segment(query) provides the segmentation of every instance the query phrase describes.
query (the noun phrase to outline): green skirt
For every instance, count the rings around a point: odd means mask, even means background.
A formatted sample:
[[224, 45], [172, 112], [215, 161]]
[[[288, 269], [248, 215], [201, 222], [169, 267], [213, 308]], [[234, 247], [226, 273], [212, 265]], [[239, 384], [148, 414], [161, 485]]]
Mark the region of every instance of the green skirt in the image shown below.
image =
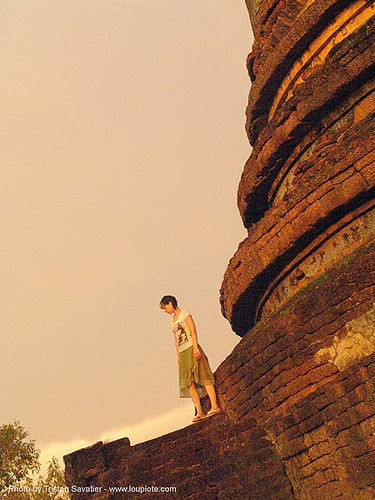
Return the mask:
[[201, 358], [198, 360], [194, 357], [193, 346], [180, 352], [179, 353], [179, 383], [180, 397], [183, 398], [190, 397], [187, 387], [191, 384], [192, 380], [195, 383], [199, 396], [203, 397], [207, 395], [204, 385], [214, 385], [214, 376], [210, 368], [208, 359], [202, 348], [198, 345], [199, 350], [201, 354]]

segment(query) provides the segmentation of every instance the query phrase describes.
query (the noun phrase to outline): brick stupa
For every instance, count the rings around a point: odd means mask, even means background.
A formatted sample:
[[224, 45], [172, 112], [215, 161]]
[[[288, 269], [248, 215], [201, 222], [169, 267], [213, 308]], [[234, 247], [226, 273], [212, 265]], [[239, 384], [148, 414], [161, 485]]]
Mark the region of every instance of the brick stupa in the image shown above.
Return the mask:
[[[131, 446], [127, 438], [77, 451], [65, 457], [67, 483], [97, 488], [97, 493], [72, 494], [73, 499], [180, 499], [199, 500], [234, 499], [288, 500], [375, 499], [375, 1], [360, 0], [246, 0], [256, 41], [246, 63], [252, 83], [249, 99], [246, 128], [253, 151], [244, 168], [238, 191], [238, 207], [249, 236], [241, 242], [226, 271], [219, 297], [223, 313], [242, 340], [215, 373], [223, 413], [151, 441]], [[109, 493], [108, 485], [175, 486], [177, 493]]]

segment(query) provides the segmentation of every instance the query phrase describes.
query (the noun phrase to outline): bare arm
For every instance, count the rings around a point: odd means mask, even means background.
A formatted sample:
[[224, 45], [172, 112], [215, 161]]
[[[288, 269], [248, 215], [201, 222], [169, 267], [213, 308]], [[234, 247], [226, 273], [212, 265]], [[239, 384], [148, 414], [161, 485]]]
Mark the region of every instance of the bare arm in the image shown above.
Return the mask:
[[179, 355], [178, 342], [177, 337], [174, 333], [175, 344], [177, 359], [177, 363], [179, 363]]
[[188, 315], [185, 320], [188, 327], [192, 335], [192, 339], [193, 345], [194, 356], [196, 359], [200, 359], [201, 355], [199, 350], [198, 347], [198, 340], [196, 328], [194, 321], [191, 315]]

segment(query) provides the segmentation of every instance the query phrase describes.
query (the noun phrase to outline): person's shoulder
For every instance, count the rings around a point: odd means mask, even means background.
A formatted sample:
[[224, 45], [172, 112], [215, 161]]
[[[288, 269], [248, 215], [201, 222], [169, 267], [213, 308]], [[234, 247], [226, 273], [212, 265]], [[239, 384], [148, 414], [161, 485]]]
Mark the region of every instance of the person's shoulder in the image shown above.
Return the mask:
[[185, 319], [189, 316], [191, 316], [191, 313], [188, 311], [184, 309], [183, 311], [182, 309], [183, 318]]

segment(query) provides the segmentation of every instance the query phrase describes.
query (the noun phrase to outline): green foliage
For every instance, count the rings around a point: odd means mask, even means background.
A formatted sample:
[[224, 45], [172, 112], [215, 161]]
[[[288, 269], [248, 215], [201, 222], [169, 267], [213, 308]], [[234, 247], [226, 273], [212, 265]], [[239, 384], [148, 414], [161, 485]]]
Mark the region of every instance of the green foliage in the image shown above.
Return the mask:
[[38, 480], [33, 483], [33, 490], [32, 495], [28, 497], [31, 500], [69, 500], [70, 496], [65, 481], [64, 473], [55, 457], [53, 457], [49, 464], [46, 478], [39, 476]]
[[0, 427], [0, 498], [6, 500], [70, 500], [69, 492], [65, 482], [64, 473], [55, 457], [49, 462], [46, 478], [40, 475], [35, 480], [35, 473], [40, 472], [40, 464], [39, 460], [40, 452], [35, 445], [35, 440], [27, 441], [28, 433], [21, 425], [19, 421], [14, 422]]
[[40, 470], [39, 456], [40, 452], [35, 445], [35, 441], [25, 441], [28, 437], [28, 433], [21, 425], [19, 421], [14, 421], [13, 423], [7, 424], [0, 427], [0, 491], [10, 486], [17, 484], [21, 481], [27, 479], [30, 473], [37, 472]]

